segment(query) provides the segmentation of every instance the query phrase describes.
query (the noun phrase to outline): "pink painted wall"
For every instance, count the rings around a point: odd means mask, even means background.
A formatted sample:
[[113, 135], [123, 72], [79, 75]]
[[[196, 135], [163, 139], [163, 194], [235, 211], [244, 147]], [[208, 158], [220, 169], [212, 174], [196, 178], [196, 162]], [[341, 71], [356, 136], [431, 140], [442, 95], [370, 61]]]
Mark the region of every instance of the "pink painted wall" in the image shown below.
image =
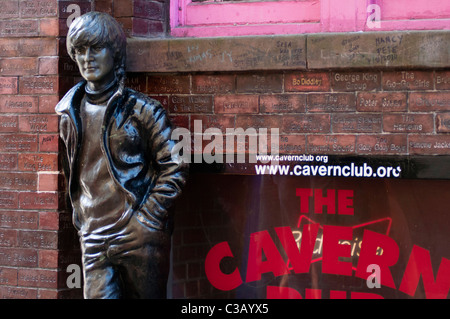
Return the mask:
[[[402, 30], [450, 30], [450, 0], [355, 0], [294, 0], [259, 2], [208, 2], [196, 3], [189, 0], [171, 0], [171, 31], [173, 36], [193, 36], [198, 37], [278, 34], [287, 34], [331, 32], [379, 31]], [[375, 9], [379, 8], [380, 20], [378, 25], [369, 23], [367, 18], [375, 12], [369, 9], [369, 5], [375, 5]]]

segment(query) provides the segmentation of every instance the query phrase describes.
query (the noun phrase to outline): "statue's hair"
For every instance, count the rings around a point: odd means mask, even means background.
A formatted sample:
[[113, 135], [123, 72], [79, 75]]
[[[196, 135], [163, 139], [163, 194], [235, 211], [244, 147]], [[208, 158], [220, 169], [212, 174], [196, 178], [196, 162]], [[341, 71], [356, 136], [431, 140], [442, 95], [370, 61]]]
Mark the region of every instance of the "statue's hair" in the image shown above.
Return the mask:
[[69, 56], [75, 61], [75, 49], [79, 47], [88, 46], [103, 46], [107, 47], [113, 52], [116, 74], [119, 80], [123, 81], [125, 77], [126, 51], [126, 36], [120, 24], [112, 17], [105, 13], [92, 11], [94, 12], [89, 12], [75, 19], [70, 26], [67, 37], [66, 44]]

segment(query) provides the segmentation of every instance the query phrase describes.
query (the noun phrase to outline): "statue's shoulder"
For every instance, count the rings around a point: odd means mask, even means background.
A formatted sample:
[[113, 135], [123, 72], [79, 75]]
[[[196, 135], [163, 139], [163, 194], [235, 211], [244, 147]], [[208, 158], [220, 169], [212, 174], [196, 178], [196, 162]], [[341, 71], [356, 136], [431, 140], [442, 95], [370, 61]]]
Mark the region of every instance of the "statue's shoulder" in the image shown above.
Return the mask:
[[84, 89], [86, 82], [83, 81], [78, 83], [68, 91], [55, 107], [55, 112], [60, 115], [67, 113], [70, 108], [74, 105], [79, 98], [79, 96], [84, 94]]
[[160, 109], [163, 109], [162, 104], [157, 100], [141, 92], [139, 92], [129, 88], [126, 88], [126, 89], [125, 93], [128, 101], [135, 101], [135, 107], [142, 108], [148, 110], [146, 111], [151, 110], [154, 112]]

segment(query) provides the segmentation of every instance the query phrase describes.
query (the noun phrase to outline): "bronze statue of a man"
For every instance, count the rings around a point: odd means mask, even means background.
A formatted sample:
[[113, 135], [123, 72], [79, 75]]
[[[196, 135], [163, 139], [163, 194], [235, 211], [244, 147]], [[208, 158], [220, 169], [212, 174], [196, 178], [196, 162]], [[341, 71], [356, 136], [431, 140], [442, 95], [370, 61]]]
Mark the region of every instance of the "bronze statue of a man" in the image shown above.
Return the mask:
[[73, 212], [73, 222], [79, 234], [82, 253], [85, 298], [165, 298], [169, 267], [170, 247], [173, 217], [168, 209], [181, 192], [187, 173], [187, 166], [171, 153], [175, 143], [171, 138], [172, 127], [164, 109], [159, 102], [124, 86], [125, 77], [126, 37], [120, 25], [110, 16], [104, 13], [91, 12], [77, 18], [70, 27], [67, 38], [67, 48], [70, 56], [77, 64], [84, 80], [73, 87], [56, 106], [56, 111], [60, 116], [60, 135], [65, 147], [63, 154], [65, 175], [68, 179], [68, 193]]

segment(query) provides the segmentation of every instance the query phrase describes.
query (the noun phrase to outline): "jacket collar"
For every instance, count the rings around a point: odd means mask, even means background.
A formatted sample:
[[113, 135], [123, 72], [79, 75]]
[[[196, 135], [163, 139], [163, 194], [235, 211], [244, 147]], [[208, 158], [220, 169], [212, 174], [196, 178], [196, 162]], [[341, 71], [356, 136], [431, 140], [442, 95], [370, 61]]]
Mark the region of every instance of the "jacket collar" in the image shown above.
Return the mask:
[[74, 110], [79, 114], [79, 108], [80, 104], [85, 92], [86, 81], [83, 80], [70, 89], [57, 105], [56, 104], [55, 110], [58, 115], [66, 114], [73, 115]]
[[[76, 119], [80, 111], [80, 107], [82, 99], [86, 94], [86, 90], [85, 90], [87, 82], [83, 80], [70, 89], [66, 94], [55, 107], [55, 110], [58, 115], [67, 114], [71, 116]], [[124, 92], [124, 88], [121, 83], [116, 93], [111, 97], [108, 104], [108, 108], [114, 102], [123, 96]]]

